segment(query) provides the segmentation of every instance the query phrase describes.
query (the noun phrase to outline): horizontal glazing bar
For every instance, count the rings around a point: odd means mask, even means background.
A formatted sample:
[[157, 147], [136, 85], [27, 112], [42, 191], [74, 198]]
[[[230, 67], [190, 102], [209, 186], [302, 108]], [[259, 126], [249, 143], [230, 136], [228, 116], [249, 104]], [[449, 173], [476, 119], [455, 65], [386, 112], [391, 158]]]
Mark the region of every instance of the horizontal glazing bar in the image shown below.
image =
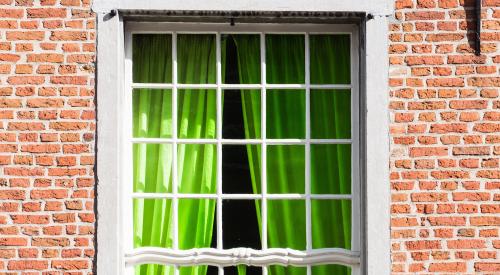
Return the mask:
[[[241, 200], [252, 200], [261, 199], [265, 198], [271, 200], [280, 200], [284, 199], [291, 200], [305, 199], [308, 197], [312, 199], [335, 200], [350, 200], [353, 196], [349, 194], [313, 194], [309, 195], [301, 194], [264, 194], [266, 195], [259, 194], [221, 194], [220, 198], [224, 199]], [[175, 194], [171, 193], [133, 193], [132, 197], [136, 199], [171, 199], [175, 198], [188, 199], [216, 199], [220, 196], [216, 194], [197, 194], [179, 193]]]
[[[260, 139], [222, 139], [221, 142], [223, 144], [232, 145], [236, 145], [259, 144], [264, 143], [271, 145], [302, 145], [307, 143], [314, 144], [349, 144], [353, 141], [350, 139], [312, 139], [308, 140], [304, 139], [268, 139], [264, 140]], [[217, 144], [218, 140], [216, 139], [183, 139], [161, 138], [133, 138], [132, 141], [133, 143], [156, 144], [169, 144], [173, 143], [184, 144]]]
[[[219, 86], [217, 84], [183, 84], [161, 83], [133, 83], [131, 88], [138, 89], [146, 88], [151, 89], [171, 89], [175, 86], [179, 89], [215, 89]], [[259, 89], [263, 87], [267, 89], [280, 89], [284, 90], [289, 89], [306, 89], [306, 84], [267, 84], [263, 85], [259, 84], [221, 84], [220, 87], [223, 89], [228, 90], [233, 89], [237, 90], [242, 89]], [[347, 89], [351, 89], [352, 86], [348, 84], [312, 84], [308, 86], [312, 89], [329, 89], [336, 90]]]

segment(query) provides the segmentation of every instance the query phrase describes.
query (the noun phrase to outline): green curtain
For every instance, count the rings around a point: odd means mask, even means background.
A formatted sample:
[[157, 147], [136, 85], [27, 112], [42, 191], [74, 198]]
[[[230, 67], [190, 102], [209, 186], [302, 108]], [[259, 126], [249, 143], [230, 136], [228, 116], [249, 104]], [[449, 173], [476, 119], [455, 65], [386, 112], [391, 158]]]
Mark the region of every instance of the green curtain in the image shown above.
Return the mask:
[[[312, 84], [343, 84], [350, 83], [350, 45], [349, 36], [312, 35], [310, 40], [311, 80]], [[350, 145], [311, 145], [311, 184], [313, 193], [324, 194], [350, 194]], [[311, 90], [311, 138], [350, 138], [350, 91]], [[304, 37], [296, 35], [266, 35], [266, 51], [267, 83], [304, 83]], [[267, 94], [267, 126], [267, 138], [305, 138], [305, 91], [277, 91], [269, 90]], [[351, 220], [351, 208], [350, 201], [312, 201], [312, 222], [313, 248], [332, 247], [350, 248]], [[268, 193], [304, 193], [305, 148], [301, 146], [282, 145], [284, 146], [268, 146], [267, 157], [267, 179]], [[280, 201], [268, 200], [268, 247], [289, 247], [301, 250], [305, 249], [305, 203], [301, 201]], [[238, 51], [239, 74], [241, 83], [259, 83], [260, 75], [256, 69], [248, 70], [258, 66], [259, 47], [251, 46], [259, 40], [249, 42], [246, 37], [234, 36]], [[260, 122], [255, 114], [260, 111], [260, 97], [250, 97], [248, 92], [241, 91], [246, 138], [259, 136], [261, 127]], [[260, 149], [253, 146], [247, 146], [247, 150], [254, 193], [260, 193]], [[273, 266], [269, 268], [270, 275], [301, 275], [307, 273], [304, 268]], [[350, 268], [336, 265], [314, 267], [315, 274], [350, 274]], [[260, 208], [257, 204], [257, 216], [260, 224]]]
[[[216, 151], [214, 145], [179, 144], [177, 151], [179, 193], [216, 193]], [[178, 138], [215, 138], [216, 128], [216, 91], [206, 90], [178, 90]], [[134, 92], [133, 101], [134, 137], [172, 137], [171, 91], [142, 89]], [[215, 83], [215, 35], [178, 35], [178, 83]], [[136, 144], [134, 148], [134, 192], [171, 192], [172, 149], [171, 145], [155, 145]], [[172, 247], [173, 242], [172, 229], [172, 210], [170, 200], [134, 200], [134, 246], [139, 247], [149, 246]], [[135, 82], [154, 83], [171, 83], [171, 36], [150, 34], [137, 37], [134, 41], [134, 50], [133, 57]], [[184, 249], [199, 247], [210, 247], [215, 209], [215, 200], [191, 199], [180, 199], [178, 208], [179, 248]], [[136, 275], [156, 275], [173, 274], [173, 268], [157, 265], [144, 265], [136, 268]], [[207, 266], [182, 267], [180, 275], [197, 275], [206, 273]]]
[[[311, 185], [313, 193], [324, 194], [329, 193], [350, 194], [350, 145], [311, 145]], [[350, 91], [311, 90], [311, 138], [350, 138]], [[133, 131], [135, 137], [172, 137], [172, 111], [171, 90], [140, 89], [133, 93]], [[305, 92], [301, 90], [269, 90], [266, 95], [267, 107], [267, 138], [305, 138]], [[349, 83], [349, 36], [311, 35], [311, 82], [315, 84]], [[214, 138], [216, 131], [216, 93], [212, 90], [178, 90], [178, 138]], [[137, 144], [133, 146], [134, 158], [134, 192], [172, 192], [172, 145]], [[216, 183], [216, 151], [214, 145], [178, 145], [178, 161], [179, 193], [215, 193]], [[299, 35], [266, 35], [267, 83], [304, 83], [304, 37]], [[297, 145], [269, 145], [267, 151], [267, 193], [304, 193], [305, 147]], [[134, 38], [133, 65], [134, 82], [155, 83], [171, 83], [171, 39], [169, 35], [145, 34]], [[178, 83], [215, 83], [215, 35], [178, 35]], [[305, 249], [305, 200], [268, 200], [268, 247], [288, 247], [301, 250]], [[171, 200], [134, 200], [134, 246], [139, 247], [148, 246], [173, 247]], [[312, 201], [313, 239], [313, 248], [340, 247], [350, 248], [350, 201]], [[215, 200], [181, 199], [179, 203], [179, 248], [209, 247], [211, 243], [215, 209]], [[260, 68], [259, 37], [250, 35], [234, 35], [237, 48], [240, 83], [260, 83]], [[241, 90], [245, 138], [261, 138], [260, 103], [260, 93], [248, 90]], [[260, 193], [261, 150], [259, 146], [247, 146], [249, 163], [254, 193]], [[157, 265], [145, 265], [136, 268], [136, 275], [154, 275], [173, 274], [173, 268]], [[305, 275], [305, 268], [272, 266], [269, 270], [271, 275]], [[349, 268], [334, 265], [314, 267], [315, 274], [350, 274]], [[180, 275], [206, 274], [206, 266], [181, 268]], [[256, 202], [258, 220], [261, 225], [260, 205]], [[239, 273], [244, 274], [246, 268], [239, 266]], [[223, 44], [223, 62], [225, 57]]]

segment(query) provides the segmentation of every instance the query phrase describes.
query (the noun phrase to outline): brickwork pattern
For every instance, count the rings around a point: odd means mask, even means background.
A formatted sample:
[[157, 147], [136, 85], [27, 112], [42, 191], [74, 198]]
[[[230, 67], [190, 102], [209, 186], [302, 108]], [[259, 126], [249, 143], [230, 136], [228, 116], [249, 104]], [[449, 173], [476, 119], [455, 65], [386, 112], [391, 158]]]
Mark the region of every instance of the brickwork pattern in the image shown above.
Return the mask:
[[92, 274], [94, 252], [94, 177], [93, 173], [95, 122], [94, 89], [95, 35], [95, 16], [91, 13], [89, 0], [0, 0], [0, 274], [73, 274]]
[[499, 166], [500, 150], [500, 102], [499, 98], [500, 82], [500, 0], [483, 0], [482, 21], [482, 55], [474, 55], [474, 33], [475, 27], [474, 0], [396, 0], [395, 4], [396, 10], [389, 28], [391, 137], [391, 177], [392, 199], [391, 205], [392, 269], [393, 274], [500, 274], [500, 170]]

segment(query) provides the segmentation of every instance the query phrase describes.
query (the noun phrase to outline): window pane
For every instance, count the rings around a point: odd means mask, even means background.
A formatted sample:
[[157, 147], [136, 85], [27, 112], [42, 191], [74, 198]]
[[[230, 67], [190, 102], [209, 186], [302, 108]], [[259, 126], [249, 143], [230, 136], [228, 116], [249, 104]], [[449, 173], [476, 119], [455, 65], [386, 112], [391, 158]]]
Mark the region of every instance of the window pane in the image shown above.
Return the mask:
[[311, 216], [313, 248], [341, 248], [350, 249], [351, 245], [351, 201], [347, 200], [311, 200]]
[[224, 275], [241, 275], [245, 274], [252, 275], [261, 275], [263, 267], [239, 265], [241, 266], [234, 266], [224, 267]]
[[324, 34], [320, 35], [310, 35], [310, 66], [311, 84], [350, 84], [350, 38], [348, 34], [336, 35], [329, 35]]
[[[217, 275], [218, 273], [218, 268], [214, 266], [208, 266], [204, 265], [206, 266], [183, 266], [179, 268], [179, 275], [192, 275], [196, 274], [211, 275]], [[154, 275], [165, 275], [172, 274], [172, 275], [175, 273], [156, 274], [155, 272]], [[151, 275], [149, 274], [143, 274], [146, 275]]]
[[223, 92], [223, 125], [222, 134], [224, 138], [237, 139], [257, 139], [261, 137], [261, 101], [260, 90], [228, 90]]
[[318, 266], [313, 266], [312, 269], [312, 275], [350, 275], [351, 273], [351, 268], [347, 266], [337, 265], [320, 265]]
[[178, 147], [177, 158], [178, 191], [181, 193], [191, 193], [212, 194], [216, 194], [216, 183], [217, 171], [216, 166], [217, 158], [216, 145], [212, 144], [179, 144]]
[[177, 50], [178, 72], [178, 83], [192, 84], [215, 83], [216, 81], [216, 38], [214, 34], [179, 34], [177, 37]]
[[266, 37], [266, 79], [268, 84], [301, 84], [305, 83], [305, 63], [305, 50], [304, 52], [305, 39], [304, 35], [271, 34], [267, 34]]
[[260, 220], [260, 200], [223, 200], [223, 239], [224, 249], [242, 247], [246, 247], [256, 249], [261, 249], [260, 228], [258, 220]]
[[171, 192], [172, 174], [172, 144], [133, 144], [133, 166], [134, 188], [134, 192], [161, 193]]
[[179, 249], [185, 249], [215, 247], [216, 245], [216, 230], [214, 229], [216, 202], [216, 200], [210, 199], [179, 199], [178, 210], [178, 225]]
[[[173, 248], [173, 235], [172, 204], [170, 199], [133, 199], [134, 237], [134, 248], [151, 246], [156, 247], [169, 248]], [[159, 268], [157, 267], [149, 266], [148, 268]]]
[[178, 138], [215, 138], [216, 134], [216, 90], [178, 90]]
[[138, 89], [137, 89], [133, 90], [133, 137], [150, 138], [172, 138], [172, 95], [171, 90]]
[[[271, 275], [306, 275], [307, 273], [307, 269], [306, 267], [302, 267], [286, 266], [274, 265], [276, 266], [269, 266], [268, 269], [268, 274]], [[337, 275], [335, 274], [328, 274], [331, 275]]]
[[134, 34], [133, 37], [133, 81], [136, 83], [172, 83], [172, 39], [170, 34]]
[[349, 90], [311, 90], [310, 96], [311, 96], [310, 110], [311, 114], [311, 137], [318, 139], [349, 139], [351, 136], [351, 94]]
[[351, 194], [351, 144], [312, 144], [311, 147], [311, 194]]
[[223, 34], [221, 37], [221, 41], [222, 55], [221, 53], [222, 63], [223, 83], [238, 84], [257, 84], [261, 82], [260, 77], [261, 72], [260, 49], [260, 36], [256, 34]]
[[300, 250], [306, 250], [305, 207], [305, 200], [267, 200], [268, 217], [267, 220], [268, 224], [267, 228], [268, 230], [268, 248], [288, 248]]
[[249, 194], [260, 194], [261, 187], [260, 174], [261, 160], [260, 155], [261, 149], [261, 145], [223, 145], [222, 151], [223, 157], [222, 172], [223, 192], [226, 193]]
[[266, 110], [266, 117], [267, 121], [266, 130], [267, 138], [272, 139], [301, 138], [305, 138], [305, 90], [268, 90], [266, 100], [267, 105]]
[[155, 264], [145, 264], [141, 265], [135, 266], [135, 274], [138, 275], [161, 274], [174, 274], [174, 267], [172, 266], [166, 266]]
[[267, 148], [267, 193], [297, 193], [304, 194], [305, 186], [305, 146], [301, 145], [269, 145]]

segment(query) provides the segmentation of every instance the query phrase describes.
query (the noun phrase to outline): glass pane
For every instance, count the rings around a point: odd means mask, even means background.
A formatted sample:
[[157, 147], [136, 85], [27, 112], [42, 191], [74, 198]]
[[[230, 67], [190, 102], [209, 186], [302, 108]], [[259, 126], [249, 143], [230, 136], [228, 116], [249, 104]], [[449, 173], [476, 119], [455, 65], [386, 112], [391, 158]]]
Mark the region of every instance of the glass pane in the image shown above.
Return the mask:
[[268, 90], [266, 98], [266, 117], [267, 121], [266, 130], [267, 139], [305, 138], [305, 90]]
[[172, 138], [172, 95], [171, 90], [138, 89], [137, 89], [133, 90], [133, 137], [150, 138]]
[[260, 159], [261, 145], [223, 145], [222, 152], [223, 155], [222, 174], [223, 193], [249, 194], [259, 194], [261, 189], [260, 174]]
[[259, 224], [260, 216], [260, 200], [224, 200], [223, 203], [223, 243], [225, 249], [241, 247], [246, 247], [256, 249], [261, 249], [260, 228]]
[[[286, 266], [274, 265], [276, 266], [269, 266], [268, 269], [268, 275], [306, 275], [307, 273], [307, 269], [306, 267], [302, 267]], [[335, 274], [328, 274], [331, 275], [337, 275]]]
[[311, 144], [311, 194], [351, 194], [351, 144]]
[[155, 264], [145, 264], [141, 265], [135, 266], [135, 274], [138, 275], [161, 274], [164, 275], [170, 274], [174, 274], [174, 267], [172, 266], [166, 266]]
[[[204, 265], [206, 266], [184, 266], [179, 268], [179, 275], [193, 275], [197, 274], [208, 275], [217, 275], [218, 273], [218, 268], [214, 266], [208, 266]], [[164, 274], [153, 274], [156, 275], [167, 275], [171, 274], [173, 275], [175, 273], [166, 273]], [[146, 275], [151, 275], [149, 274], [143, 274]]]
[[191, 193], [212, 194], [216, 194], [216, 182], [217, 172], [216, 165], [217, 159], [216, 144], [179, 144], [177, 155], [178, 191], [181, 193]]
[[178, 210], [178, 226], [179, 230], [178, 234], [179, 240], [179, 249], [186, 249], [210, 247], [216, 247], [216, 240], [215, 219], [216, 200], [212, 199], [179, 199]]
[[266, 37], [266, 81], [270, 84], [301, 84], [305, 83], [305, 50], [304, 52], [305, 39], [304, 35], [272, 34], [267, 34]]
[[178, 72], [178, 83], [193, 84], [216, 83], [216, 39], [215, 34], [179, 34], [177, 37], [177, 50]]
[[260, 48], [260, 36], [256, 34], [223, 34], [221, 37], [221, 47], [222, 51], [221, 55], [222, 61], [222, 65], [223, 83], [238, 84], [257, 84], [261, 82], [260, 77], [261, 73]]
[[306, 239], [305, 204], [304, 200], [267, 200], [268, 216], [267, 220], [268, 224], [268, 248], [283, 248], [285, 247], [298, 250], [306, 250]]
[[311, 138], [316, 139], [347, 139], [351, 138], [351, 94], [349, 90], [311, 90], [311, 105], [310, 109], [311, 115]]
[[136, 83], [172, 83], [172, 38], [170, 34], [133, 34], [133, 52], [132, 56], [133, 62], [133, 81]]
[[234, 266], [224, 267], [224, 275], [261, 275], [263, 267], [239, 265], [241, 266]]
[[172, 176], [172, 162], [173, 148], [171, 144], [133, 144], [133, 166], [134, 188], [134, 192], [161, 193], [171, 192]]
[[228, 90], [223, 92], [223, 125], [222, 134], [224, 138], [233, 139], [257, 139], [261, 137], [261, 101], [260, 90]]
[[350, 84], [350, 37], [348, 34], [332, 35], [322, 34], [320, 35], [310, 35], [310, 66], [311, 84]]
[[351, 201], [347, 200], [311, 200], [311, 215], [313, 248], [341, 248], [350, 249], [351, 245]]
[[296, 193], [305, 194], [305, 146], [301, 145], [269, 145], [267, 148], [267, 193]]
[[[172, 248], [173, 246], [173, 235], [172, 204], [170, 199], [133, 199], [133, 216], [134, 248], [153, 246], [153, 247]], [[152, 266], [147, 268], [153, 268]]]
[[216, 135], [216, 90], [178, 90], [178, 138], [202, 138], [213, 139]]
[[317, 266], [313, 266], [312, 269], [312, 275], [350, 275], [351, 273], [351, 268], [347, 266], [335, 265], [319, 265]]

